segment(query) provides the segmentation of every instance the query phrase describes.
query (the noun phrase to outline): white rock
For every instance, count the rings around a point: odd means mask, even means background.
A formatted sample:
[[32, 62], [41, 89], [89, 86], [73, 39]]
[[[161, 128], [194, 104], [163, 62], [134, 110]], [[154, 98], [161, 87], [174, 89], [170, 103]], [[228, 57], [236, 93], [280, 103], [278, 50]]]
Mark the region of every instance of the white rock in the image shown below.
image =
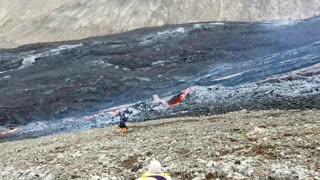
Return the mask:
[[172, 144], [177, 143], [177, 141], [176, 140], [172, 140], [171, 143]]
[[254, 127], [254, 130], [250, 133], [253, 134], [259, 134], [263, 133], [264, 130], [258, 127]]
[[51, 174], [49, 174], [43, 179], [46, 180], [54, 180], [55, 178], [55, 176], [54, 175], [50, 173]]
[[98, 176], [93, 176], [89, 179], [92, 180], [100, 180], [100, 177]]
[[100, 179], [102, 180], [109, 180], [111, 179], [107, 177], [103, 177], [103, 178]]
[[208, 162], [202, 159], [196, 159], [201, 163], [206, 164]]
[[82, 156], [81, 152], [78, 151], [71, 156], [74, 158], [81, 157]]
[[172, 159], [173, 158], [169, 156], [165, 158], [164, 161], [166, 162], [170, 162]]
[[9, 167], [7, 167], [4, 171], [10, 172], [14, 170], [15, 170], [15, 168], [11, 166]]
[[209, 161], [206, 165], [206, 167], [212, 167], [214, 163], [214, 161], [210, 160], [212, 161]]
[[104, 155], [100, 156], [100, 158], [98, 159], [98, 163], [103, 164], [108, 163], [108, 157], [107, 159], [106, 155]]
[[248, 113], [248, 110], [246, 109], [244, 109], [239, 112], [243, 113]]
[[62, 159], [66, 157], [63, 155], [65, 154], [61, 153], [57, 156], [58, 159]]

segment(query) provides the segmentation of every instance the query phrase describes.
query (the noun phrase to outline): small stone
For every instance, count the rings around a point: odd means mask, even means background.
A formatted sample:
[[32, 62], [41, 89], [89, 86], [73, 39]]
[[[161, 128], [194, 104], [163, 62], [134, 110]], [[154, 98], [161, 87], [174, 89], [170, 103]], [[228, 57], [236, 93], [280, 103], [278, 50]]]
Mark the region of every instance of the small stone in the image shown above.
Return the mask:
[[235, 163], [236, 165], [240, 165], [241, 163], [241, 161], [240, 160], [236, 160]]
[[72, 176], [71, 174], [71, 179], [81, 178], [79, 177], [81, 176], [74, 174], [73, 174]]
[[313, 180], [318, 178], [312, 177], [305, 177], [304, 180]]
[[100, 156], [100, 158], [98, 160], [99, 165], [100, 164], [104, 164], [108, 162], [108, 160], [106, 156], [107, 155], [104, 155]]
[[170, 162], [172, 159], [173, 158], [169, 156], [165, 158], [164, 161], [166, 162]]
[[320, 147], [317, 147], [316, 150], [320, 151]]
[[250, 133], [255, 134], [261, 134], [264, 130], [263, 129], [258, 127], [254, 127], [254, 130]]
[[201, 178], [200, 177], [196, 177], [191, 180], [201, 180]]
[[143, 167], [143, 164], [141, 163], [137, 163], [135, 164], [134, 164], [133, 168], [132, 166], [131, 172], [136, 172]]
[[243, 113], [248, 113], [250, 112], [246, 109], [244, 109], [239, 112]]
[[100, 180], [100, 177], [98, 176], [93, 176], [89, 179], [92, 180]]
[[64, 154], [60, 153], [57, 157], [59, 159], [63, 159], [65, 157]]
[[207, 179], [216, 179], [216, 177], [214, 173], [212, 172], [210, 172], [206, 174], [205, 177]]
[[205, 164], [208, 162], [202, 159], [198, 159], [199, 162]]
[[10, 172], [15, 170], [15, 168], [13, 167], [7, 167], [5, 170], [5, 171]]
[[214, 161], [209, 161], [206, 165], [206, 167], [212, 167], [214, 163]]
[[176, 140], [172, 140], [171, 143], [172, 144], [174, 144], [178, 142]]
[[275, 178], [271, 176], [268, 176], [268, 180], [275, 180]]
[[280, 145], [283, 144], [279, 141], [280, 142], [276, 142], [276, 145]]
[[109, 180], [111, 179], [107, 177], [103, 177], [103, 178], [100, 179], [102, 180]]
[[55, 176], [54, 175], [50, 173], [51, 174], [49, 174], [43, 179], [46, 180], [54, 180], [55, 178]]

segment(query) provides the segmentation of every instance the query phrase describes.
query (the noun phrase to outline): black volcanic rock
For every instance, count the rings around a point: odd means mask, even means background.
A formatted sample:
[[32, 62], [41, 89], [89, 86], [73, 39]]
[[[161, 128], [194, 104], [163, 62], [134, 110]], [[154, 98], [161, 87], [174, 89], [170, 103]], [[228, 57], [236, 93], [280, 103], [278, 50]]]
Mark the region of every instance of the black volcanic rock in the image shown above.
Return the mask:
[[[135, 102], [150, 98], [155, 94], [162, 96], [174, 95], [181, 90], [194, 85], [209, 86], [219, 84], [231, 87], [247, 83], [257, 82], [273, 76], [312, 66], [320, 62], [320, 48], [318, 44], [320, 40], [320, 22], [317, 18], [304, 21], [253, 23], [205, 23], [167, 26], [155, 28], [143, 29], [116, 35], [71, 42], [36, 45], [21, 49], [3, 50], [0, 54], [0, 72], [0, 125], [15, 126], [35, 121], [43, 121], [62, 118], [69, 116], [80, 116], [103, 109], [123, 104]], [[200, 114], [208, 110], [200, 110], [196, 114]], [[265, 108], [273, 108], [271, 104]]]

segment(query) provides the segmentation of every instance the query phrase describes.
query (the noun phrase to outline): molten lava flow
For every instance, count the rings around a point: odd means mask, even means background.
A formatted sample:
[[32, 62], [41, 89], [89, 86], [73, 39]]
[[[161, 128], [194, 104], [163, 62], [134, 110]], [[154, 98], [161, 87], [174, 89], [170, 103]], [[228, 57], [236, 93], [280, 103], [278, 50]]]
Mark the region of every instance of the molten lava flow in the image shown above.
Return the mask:
[[16, 128], [14, 128], [6, 131], [0, 131], [0, 135], [4, 135], [13, 133], [19, 130]]
[[154, 101], [162, 103], [164, 105], [168, 105], [167, 101], [164, 100], [159, 98], [157, 95], [154, 95]]
[[[88, 115], [90, 116], [85, 116], [81, 119], [84, 121], [88, 121], [92, 119], [101, 116], [99, 117], [103, 117], [107, 114], [109, 114], [114, 117], [119, 115], [119, 113], [123, 113], [122, 112], [131, 114], [133, 112], [131, 112], [127, 109], [134, 105], [135, 104], [126, 104], [121, 106], [111, 108], [97, 113], [98, 114]], [[172, 107], [175, 105], [180, 104], [192, 90], [194, 88], [190, 87], [188, 88], [176, 96], [174, 97], [168, 102], [165, 100], [160, 98], [156, 95], [154, 95], [154, 101], [159, 102], [165, 105]]]
[[87, 121], [91, 119], [93, 117], [89, 116], [85, 116], [81, 119], [84, 121]]
[[189, 88], [188, 88], [178, 95], [174, 97], [170, 100], [168, 104], [169, 104], [170, 107], [174, 107], [173, 106], [181, 103], [192, 90], [192, 87], [191, 87]]
[[82, 119], [83, 121], [87, 121], [92, 119], [96, 117], [100, 117], [98, 116], [103, 117], [105, 116], [105, 113], [103, 112], [99, 112], [99, 113], [88, 116], [84, 116]]
[[120, 113], [116, 110], [117, 111], [112, 111], [108, 112], [109, 114], [113, 116], [117, 116], [118, 113]]
[[154, 101], [159, 102], [165, 105], [167, 105], [171, 107], [173, 107], [173, 106], [181, 103], [192, 90], [193, 88], [192, 87], [188, 88], [179, 94], [170, 99], [169, 102], [165, 101], [166, 100], [161, 99], [156, 95], [154, 95]]

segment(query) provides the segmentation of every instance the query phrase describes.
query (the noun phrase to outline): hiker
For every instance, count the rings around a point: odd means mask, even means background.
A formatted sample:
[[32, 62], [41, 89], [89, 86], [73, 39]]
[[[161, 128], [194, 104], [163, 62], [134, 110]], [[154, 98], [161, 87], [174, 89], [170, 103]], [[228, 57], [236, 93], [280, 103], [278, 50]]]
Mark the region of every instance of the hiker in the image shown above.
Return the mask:
[[144, 174], [138, 179], [136, 180], [172, 180], [170, 176], [168, 174], [164, 173], [161, 172], [161, 163], [159, 161], [155, 160], [153, 160], [152, 162], [151, 160], [148, 170], [148, 172]]
[[121, 115], [120, 113], [120, 123], [119, 127], [120, 129], [119, 130], [120, 134], [123, 134], [127, 132], [128, 131], [128, 127], [126, 126], [126, 122], [128, 119], [128, 117], [124, 114]]

